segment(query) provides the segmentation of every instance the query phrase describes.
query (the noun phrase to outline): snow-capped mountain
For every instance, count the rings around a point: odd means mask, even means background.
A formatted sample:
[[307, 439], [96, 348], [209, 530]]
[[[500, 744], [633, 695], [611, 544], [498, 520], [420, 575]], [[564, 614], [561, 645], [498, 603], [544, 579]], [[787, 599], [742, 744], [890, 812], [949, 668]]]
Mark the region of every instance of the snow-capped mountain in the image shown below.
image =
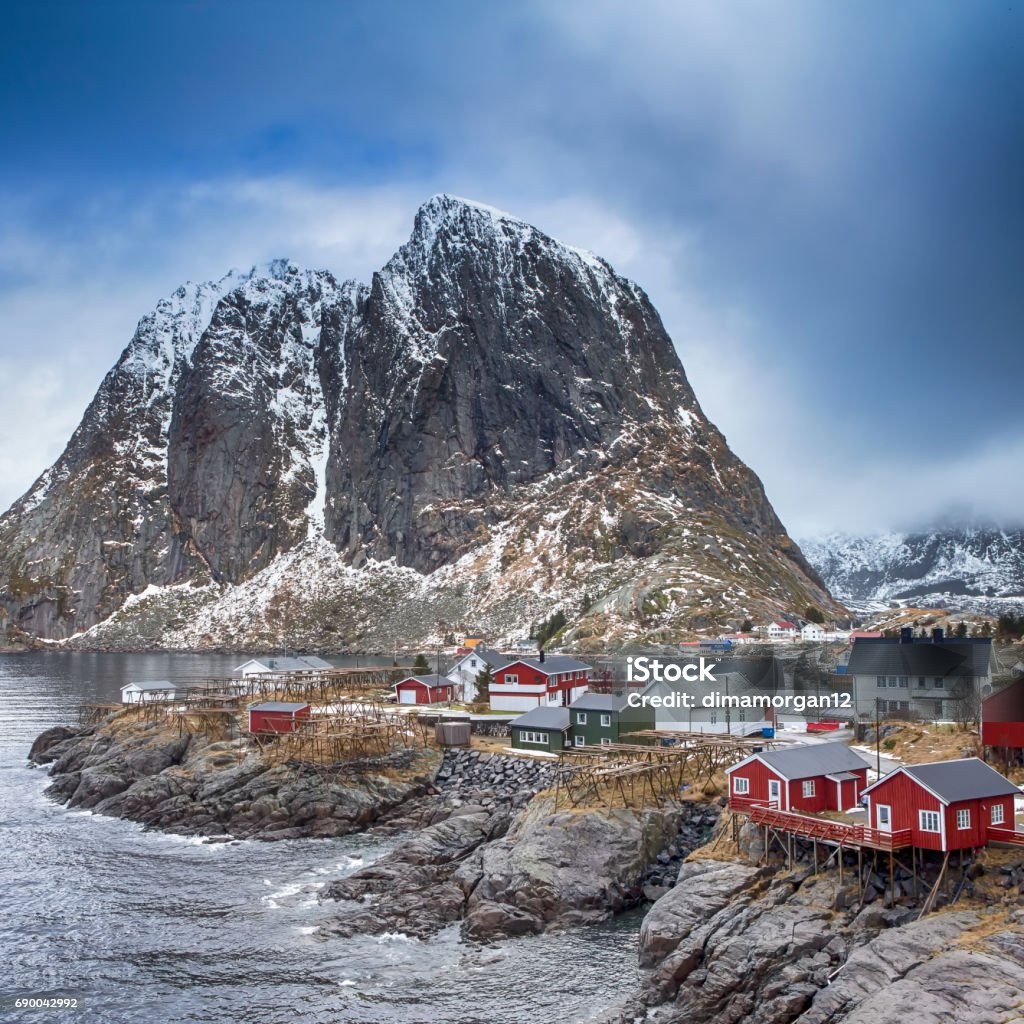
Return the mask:
[[997, 613], [1024, 605], [1024, 530], [966, 526], [911, 533], [887, 533], [869, 536], [837, 534], [801, 541], [801, 548], [837, 598], [855, 609], [872, 610], [886, 607], [893, 602], [922, 607], [950, 606]]
[[143, 320], [59, 459], [0, 520], [0, 603], [11, 626], [37, 636], [63, 639], [88, 630], [87, 642], [114, 645], [232, 645], [371, 646], [424, 638], [465, 623], [496, 636], [519, 635], [529, 623], [561, 607], [575, 624], [570, 638], [584, 643], [666, 635], [684, 625], [710, 625], [833, 601], [777, 519], [759, 482], [703, 414], [660, 319], [642, 290], [597, 257], [559, 243], [524, 222], [479, 204], [442, 194], [418, 210], [412, 236], [366, 287], [281, 261], [209, 284], [185, 285]]

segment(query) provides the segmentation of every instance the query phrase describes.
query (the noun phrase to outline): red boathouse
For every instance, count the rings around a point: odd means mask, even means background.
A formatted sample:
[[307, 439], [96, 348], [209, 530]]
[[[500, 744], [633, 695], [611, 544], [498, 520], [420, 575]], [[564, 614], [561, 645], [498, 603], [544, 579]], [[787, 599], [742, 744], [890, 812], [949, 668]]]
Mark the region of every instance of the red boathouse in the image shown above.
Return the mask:
[[305, 721], [309, 719], [312, 710], [308, 703], [299, 703], [275, 701], [268, 701], [249, 707], [248, 712], [249, 733], [292, 733]]
[[775, 808], [781, 811], [802, 811], [806, 812], [841, 811], [856, 806], [866, 785], [867, 761], [840, 741], [781, 750], [758, 752], [727, 768], [730, 807], [735, 810], [746, 810], [755, 805]]
[[453, 697], [454, 685], [451, 680], [444, 676], [434, 674], [422, 676], [411, 676], [404, 679], [394, 685], [397, 702], [403, 704], [421, 704], [426, 705], [450, 701]]
[[883, 834], [910, 830], [910, 846], [944, 852], [982, 847], [990, 841], [1015, 841], [1014, 803], [1021, 790], [979, 758], [966, 758], [925, 764], [901, 766], [866, 788], [868, 819], [867, 824]]

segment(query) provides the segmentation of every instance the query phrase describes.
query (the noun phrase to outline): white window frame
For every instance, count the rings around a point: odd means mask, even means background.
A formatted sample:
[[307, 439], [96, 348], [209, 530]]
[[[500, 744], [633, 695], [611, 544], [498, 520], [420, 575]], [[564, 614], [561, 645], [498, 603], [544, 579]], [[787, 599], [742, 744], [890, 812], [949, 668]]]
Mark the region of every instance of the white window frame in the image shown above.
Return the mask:
[[612, 742], [611, 738], [607, 737], [601, 737], [601, 746], [610, 746]]
[[581, 747], [585, 745], [585, 737], [580, 735], [574, 736], [574, 746]]
[[802, 780], [802, 796], [805, 798], [814, 797], [816, 794], [816, 788], [815, 779]]
[[601, 716], [600, 723], [602, 727], [610, 727], [612, 723], [611, 718], [611, 714], [602, 714]]
[[1005, 811], [1002, 803], [992, 804], [990, 808], [990, 824], [995, 825], [1001, 825], [1005, 823]]
[[520, 742], [546, 746], [550, 746], [550, 734], [547, 732], [524, 730], [520, 732]]
[[966, 808], [959, 808], [956, 813], [957, 830], [967, 830], [971, 828], [971, 820], [970, 809]]
[[[919, 810], [919, 827], [920, 831], [932, 834], [941, 835], [941, 816], [940, 812], [931, 810]], [[934, 822], [934, 827], [929, 826]]]
[[587, 725], [587, 716], [586, 712], [577, 712], [577, 724], [582, 725]]
[[878, 830], [884, 832], [892, 832], [892, 818], [891, 805], [881, 804], [876, 804], [876, 820]]
[[514, 673], [505, 673], [504, 680], [505, 684], [510, 685], [518, 685], [519, 679], [518, 674]]
[[750, 782], [749, 778], [738, 776], [733, 776], [733, 792], [737, 795], [744, 795], [749, 794], [750, 788]]

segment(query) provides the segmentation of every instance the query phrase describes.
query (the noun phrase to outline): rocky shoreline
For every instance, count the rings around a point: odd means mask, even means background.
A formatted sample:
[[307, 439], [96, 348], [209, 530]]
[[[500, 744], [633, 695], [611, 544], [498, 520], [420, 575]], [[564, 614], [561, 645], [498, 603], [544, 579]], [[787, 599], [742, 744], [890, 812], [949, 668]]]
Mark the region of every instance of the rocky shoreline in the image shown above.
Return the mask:
[[215, 741], [201, 735], [183, 735], [159, 722], [136, 722], [122, 726], [117, 721], [83, 728], [57, 727], [38, 736], [29, 755], [34, 764], [50, 766], [51, 781], [45, 795], [65, 804], [140, 823], [146, 827], [177, 834], [229, 839], [279, 840], [309, 837], [328, 838], [363, 830], [381, 816], [429, 790], [441, 756], [432, 750], [400, 750], [382, 757], [346, 765], [334, 772], [321, 774], [307, 766], [268, 764], [245, 736]]
[[149, 828], [217, 838], [271, 839], [340, 836], [362, 829], [399, 838], [391, 853], [326, 887], [321, 898], [334, 908], [319, 937], [400, 933], [425, 942], [442, 929], [456, 927], [466, 941], [487, 943], [591, 924], [647, 904], [639, 935], [640, 986], [598, 1017], [604, 1024], [827, 1024], [885, 1024], [901, 1017], [916, 1024], [1007, 1024], [1024, 1018], [1024, 860], [1013, 850], [975, 862], [962, 888], [962, 902], [924, 917], [905, 890], [888, 892], [871, 877], [862, 895], [850, 873], [842, 885], [834, 868], [817, 874], [798, 863], [792, 872], [756, 863], [761, 853], [753, 830], [741, 830], [739, 846], [719, 855], [706, 843], [720, 822], [719, 806], [692, 800], [645, 810], [555, 807], [551, 762], [472, 750], [398, 751], [323, 776], [294, 765], [269, 766], [240, 738], [215, 742], [139, 721], [119, 730], [115, 724], [47, 730], [32, 747], [32, 761], [51, 767], [51, 798], [139, 822]]

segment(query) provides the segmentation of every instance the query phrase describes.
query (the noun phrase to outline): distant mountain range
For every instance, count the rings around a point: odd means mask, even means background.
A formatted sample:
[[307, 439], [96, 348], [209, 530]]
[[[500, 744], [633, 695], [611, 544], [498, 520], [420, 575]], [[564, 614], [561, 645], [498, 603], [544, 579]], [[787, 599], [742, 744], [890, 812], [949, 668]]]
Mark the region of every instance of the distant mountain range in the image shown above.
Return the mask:
[[566, 640], [597, 647], [677, 637], [684, 628], [725, 626], [814, 605], [830, 615], [837, 607], [773, 511], [757, 476], [732, 453], [721, 434], [704, 416], [661, 320], [643, 291], [592, 254], [563, 245], [522, 221], [476, 203], [441, 194], [417, 211], [412, 235], [367, 286], [282, 260], [210, 283], [184, 285], [144, 317], [58, 460], [0, 520], [0, 629], [102, 647], [367, 649], [423, 642], [462, 628], [482, 631], [496, 641], [525, 634], [530, 624], [562, 609], [571, 623]]
[[1024, 609], [1024, 530], [965, 526], [910, 533], [888, 533], [865, 536], [838, 533], [801, 541], [801, 547], [809, 561], [817, 569], [835, 597], [851, 608], [866, 611], [884, 608], [895, 602], [913, 606], [962, 608], [998, 614], [1003, 611]]

